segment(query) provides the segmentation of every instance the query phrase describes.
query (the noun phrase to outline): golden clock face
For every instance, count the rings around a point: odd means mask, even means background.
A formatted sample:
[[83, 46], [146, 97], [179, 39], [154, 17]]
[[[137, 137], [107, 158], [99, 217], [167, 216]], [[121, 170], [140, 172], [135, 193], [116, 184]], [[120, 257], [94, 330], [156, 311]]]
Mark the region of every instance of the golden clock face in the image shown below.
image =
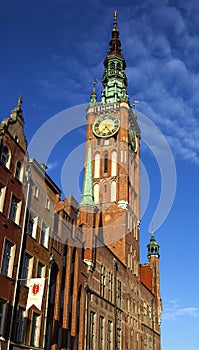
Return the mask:
[[93, 126], [93, 133], [97, 136], [103, 138], [109, 137], [114, 135], [114, 134], [118, 132], [120, 125], [120, 120], [116, 116], [108, 114], [109, 115], [103, 115], [97, 118], [94, 123]]

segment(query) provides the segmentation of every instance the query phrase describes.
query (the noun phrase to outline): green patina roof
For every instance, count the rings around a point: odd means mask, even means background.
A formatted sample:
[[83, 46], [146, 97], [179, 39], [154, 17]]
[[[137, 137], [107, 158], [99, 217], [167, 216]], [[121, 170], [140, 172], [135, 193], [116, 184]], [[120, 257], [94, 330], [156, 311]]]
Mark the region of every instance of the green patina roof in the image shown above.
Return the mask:
[[103, 76], [102, 81], [104, 88], [102, 92], [102, 102], [105, 103], [120, 102], [121, 100], [128, 101], [128, 94], [126, 88], [128, 84], [126, 75], [125, 73], [126, 63], [121, 50], [121, 43], [119, 39], [119, 31], [117, 27], [117, 21], [116, 10], [114, 13], [114, 20], [112, 32], [112, 38], [110, 42], [110, 46], [109, 51], [106, 58], [104, 62], [105, 71]]
[[148, 250], [148, 256], [157, 255], [159, 256], [157, 257], [161, 256], [159, 254], [159, 247], [158, 243], [157, 243], [153, 233], [152, 232], [151, 240], [150, 238], [150, 242], [147, 246]]

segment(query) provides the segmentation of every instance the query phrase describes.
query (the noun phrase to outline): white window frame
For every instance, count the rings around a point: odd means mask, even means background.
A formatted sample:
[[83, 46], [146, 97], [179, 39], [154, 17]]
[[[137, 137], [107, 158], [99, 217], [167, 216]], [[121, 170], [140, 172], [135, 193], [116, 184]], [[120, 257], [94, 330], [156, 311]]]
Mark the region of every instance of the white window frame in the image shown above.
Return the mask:
[[[21, 183], [23, 179], [23, 165], [21, 161], [19, 159], [16, 163], [15, 174], [15, 178], [18, 179]], [[20, 168], [19, 171], [17, 166], [20, 162]]]
[[[37, 270], [37, 277], [40, 278], [44, 278], [45, 276], [46, 269], [46, 265], [44, 264], [40, 261], [38, 261]], [[39, 267], [41, 271], [41, 273], [39, 273], [39, 272]]]
[[39, 195], [39, 189], [36, 184], [35, 186], [34, 184], [34, 189], [33, 196], [38, 199]]
[[[22, 201], [20, 200], [12, 193], [10, 205], [9, 218], [10, 220], [14, 222], [15, 222], [18, 226], [20, 222], [20, 218], [22, 203]], [[14, 214], [13, 212], [14, 210]]]
[[45, 208], [48, 210], [50, 210], [50, 203], [51, 203], [49, 199], [50, 198], [46, 198], [46, 204]]
[[[3, 256], [1, 270], [2, 273], [11, 278], [12, 278], [13, 272], [14, 263], [16, 247], [16, 244], [15, 244], [6, 238], [4, 244]], [[7, 268], [5, 272], [4, 267], [5, 261], [7, 259], [8, 259]], [[11, 247], [7, 247], [7, 242], [10, 246]], [[9, 252], [7, 248], [10, 248], [10, 250]]]
[[[37, 216], [32, 212], [30, 212], [29, 215], [28, 222], [27, 233], [32, 237], [35, 239], [36, 239], [37, 232], [38, 220], [38, 216]], [[32, 232], [30, 229], [30, 224], [32, 224]]]
[[3, 212], [5, 199], [6, 190], [6, 186], [3, 186], [1, 183], [0, 185], [0, 212]]
[[42, 225], [40, 237], [40, 244], [47, 248], [48, 248], [49, 238], [49, 226], [48, 226], [43, 222], [42, 221]]
[[[9, 149], [7, 145], [3, 145], [5, 146], [2, 146], [1, 157], [0, 159], [2, 164], [9, 169], [10, 168], [11, 158], [11, 154]], [[6, 158], [8, 159], [2, 160], [3, 155]], [[8, 151], [6, 153], [5, 151], [5, 147]]]

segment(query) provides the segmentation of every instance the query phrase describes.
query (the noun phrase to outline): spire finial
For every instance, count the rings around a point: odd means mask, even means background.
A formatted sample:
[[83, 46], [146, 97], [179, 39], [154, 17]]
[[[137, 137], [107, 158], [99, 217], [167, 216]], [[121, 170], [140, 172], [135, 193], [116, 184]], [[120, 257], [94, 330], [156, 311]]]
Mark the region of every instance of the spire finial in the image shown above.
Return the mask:
[[18, 99], [18, 106], [17, 104], [18, 108], [21, 108], [22, 102], [23, 104], [22, 97], [23, 96], [19, 96]]
[[93, 87], [90, 99], [90, 103], [96, 103], [97, 99], [96, 91], [96, 87], [95, 89], [97, 82], [97, 81], [94, 77], [93, 86]]
[[114, 25], [118, 26], [117, 25], [117, 10], [115, 8], [114, 13]]

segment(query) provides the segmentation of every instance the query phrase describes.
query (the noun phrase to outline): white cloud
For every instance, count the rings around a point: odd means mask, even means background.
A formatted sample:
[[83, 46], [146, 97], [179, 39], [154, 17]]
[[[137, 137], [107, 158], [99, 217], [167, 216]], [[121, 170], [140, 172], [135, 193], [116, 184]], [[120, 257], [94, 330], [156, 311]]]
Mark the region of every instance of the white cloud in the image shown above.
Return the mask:
[[176, 320], [182, 317], [198, 318], [199, 316], [199, 307], [187, 306], [189, 307], [182, 307], [179, 302], [179, 300], [175, 299], [176, 300], [171, 300], [164, 306], [162, 318], [166, 320]]

